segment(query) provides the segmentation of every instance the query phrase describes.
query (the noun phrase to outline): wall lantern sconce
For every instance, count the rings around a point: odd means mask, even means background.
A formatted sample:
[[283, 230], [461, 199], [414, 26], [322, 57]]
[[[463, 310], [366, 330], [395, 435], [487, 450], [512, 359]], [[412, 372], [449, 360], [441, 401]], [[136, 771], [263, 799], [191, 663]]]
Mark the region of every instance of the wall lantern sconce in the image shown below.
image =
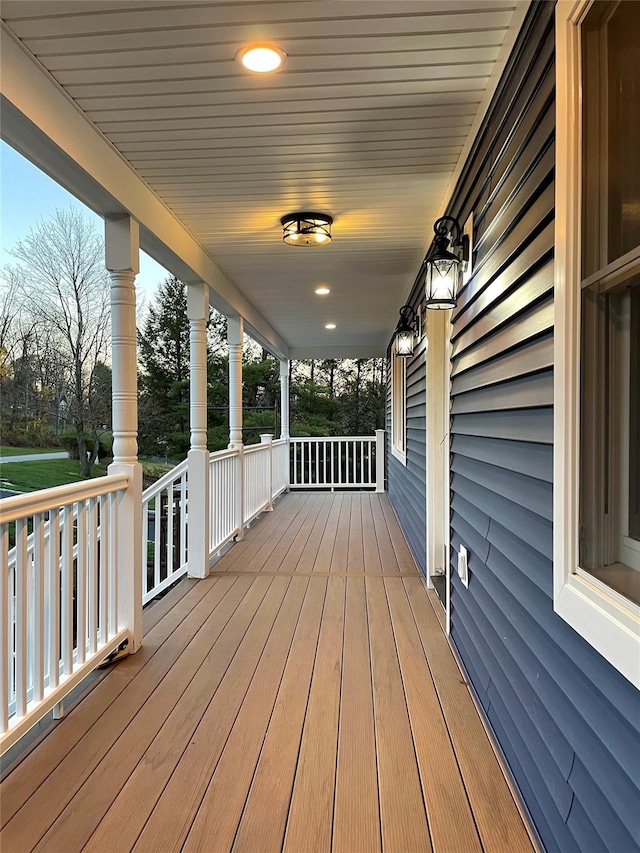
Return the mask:
[[431, 247], [424, 260], [426, 307], [430, 309], [448, 309], [455, 308], [457, 304], [457, 295], [462, 272], [469, 260], [469, 237], [462, 233], [459, 223], [454, 217], [444, 216], [437, 220], [434, 226], [435, 236]]
[[409, 305], [404, 305], [399, 312], [400, 317], [395, 332], [395, 351], [397, 356], [402, 357], [409, 357], [413, 356], [415, 340], [417, 333], [418, 318], [413, 308]]
[[282, 217], [281, 222], [283, 229], [283, 241], [289, 245], [304, 247], [326, 245], [331, 242], [331, 228], [333, 221], [331, 216], [324, 214], [312, 212], [304, 212], [290, 214]]

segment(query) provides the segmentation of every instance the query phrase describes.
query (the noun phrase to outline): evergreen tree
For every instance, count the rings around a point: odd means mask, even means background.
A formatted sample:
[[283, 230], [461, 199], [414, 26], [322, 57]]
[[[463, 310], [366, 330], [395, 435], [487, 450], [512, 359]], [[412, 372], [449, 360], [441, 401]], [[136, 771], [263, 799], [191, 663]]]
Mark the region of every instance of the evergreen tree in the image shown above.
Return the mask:
[[160, 284], [154, 301], [150, 306], [142, 331], [138, 331], [139, 357], [142, 370], [139, 380], [139, 445], [142, 453], [153, 455], [183, 456], [189, 448], [189, 374], [190, 364], [189, 326], [187, 311], [186, 285], [171, 275]]

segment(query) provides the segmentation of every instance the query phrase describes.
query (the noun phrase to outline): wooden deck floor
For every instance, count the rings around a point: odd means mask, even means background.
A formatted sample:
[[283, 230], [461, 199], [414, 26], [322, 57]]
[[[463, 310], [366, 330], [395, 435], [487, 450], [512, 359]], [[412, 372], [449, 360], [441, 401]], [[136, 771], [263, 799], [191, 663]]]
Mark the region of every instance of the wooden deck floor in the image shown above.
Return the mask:
[[511, 853], [534, 850], [389, 504], [385, 495], [290, 493], [218, 562], [210, 579], [184, 582], [145, 612], [145, 646], [139, 653], [117, 664], [1, 783], [2, 853], [38, 850], [50, 853], [144, 851], [286, 851], [290, 853], [373, 853], [377, 851], [456, 853]]

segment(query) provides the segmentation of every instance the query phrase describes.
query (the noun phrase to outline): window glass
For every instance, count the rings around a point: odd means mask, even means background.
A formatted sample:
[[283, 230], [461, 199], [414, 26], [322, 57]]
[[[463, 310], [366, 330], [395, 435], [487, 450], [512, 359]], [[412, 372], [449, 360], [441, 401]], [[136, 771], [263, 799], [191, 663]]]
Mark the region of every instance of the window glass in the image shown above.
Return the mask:
[[582, 29], [583, 121], [583, 201], [581, 309], [580, 460], [580, 489], [579, 566], [640, 606], [640, 524], [639, 387], [640, 223], [640, 148], [638, 142], [640, 109], [640, 3], [594, 2]]

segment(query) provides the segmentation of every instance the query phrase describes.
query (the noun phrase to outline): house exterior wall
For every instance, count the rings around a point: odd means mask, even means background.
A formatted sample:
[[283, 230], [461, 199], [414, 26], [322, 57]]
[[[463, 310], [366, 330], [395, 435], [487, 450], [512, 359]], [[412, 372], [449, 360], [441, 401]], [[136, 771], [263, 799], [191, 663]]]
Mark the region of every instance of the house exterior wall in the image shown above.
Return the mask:
[[[448, 209], [462, 223], [474, 213], [475, 269], [452, 316], [451, 467], [451, 638], [547, 851], [625, 853], [640, 850], [640, 693], [553, 611], [552, 566], [554, 153], [555, 112], [554, 3], [533, 4]], [[469, 550], [470, 582], [467, 590], [458, 579], [456, 552], [461, 544]], [[399, 499], [409, 475], [394, 469], [392, 500], [401, 519], [405, 510]]]
[[391, 390], [389, 381], [387, 389], [387, 490], [391, 502], [420, 571], [426, 574], [426, 370], [425, 366], [426, 350], [426, 340], [423, 336], [416, 346], [413, 357], [408, 360], [406, 371], [406, 466], [391, 453]]

